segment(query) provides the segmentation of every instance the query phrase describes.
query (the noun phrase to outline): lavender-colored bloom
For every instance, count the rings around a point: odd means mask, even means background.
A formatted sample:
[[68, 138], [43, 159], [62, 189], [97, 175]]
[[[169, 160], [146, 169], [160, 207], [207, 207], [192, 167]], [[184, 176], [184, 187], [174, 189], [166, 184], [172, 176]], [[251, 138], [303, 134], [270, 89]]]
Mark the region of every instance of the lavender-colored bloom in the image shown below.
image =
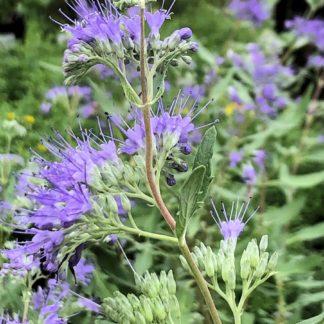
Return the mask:
[[50, 279], [46, 288], [38, 287], [38, 291], [33, 294], [32, 299], [33, 304], [35, 309], [39, 311], [39, 316], [44, 324], [64, 324], [68, 322], [59, 317], [59, 312], [63, 306], [63, 302], [67, 297], [69, 293], [69, 287], [67, 283], [63, 282], [58, 283], [55, 279]]
[[309, 67], [310, 66], [316, 68], [323, 68], [324, 66], [324, 55], [313, 55], [311, 56], [310, 56], [307, 63]]
[[253, 159], [256, 164], [261, 168], [263, 168], [265, 164], [266, 156], [266, 152], [263, 150], [256, 150], [254, 153], [254, 157]]
[[[174, 147], [180, 148], [185, 144], [190, 144], [193, 140], [193, 136], [197, 135], [196, 131], [204, 127], [214, 124], [215, 122], [210, 123], [207, 125], [196, 127], [193, 122], [203, 110], [207, 107], [209, 103], [196, 112], [197, 106], [194, 104], [189, 111], [187, 115], [182, 115], [188, 101], [188, 97], [186, 100], [183, 96], [178, 95], [168, 110], [165, 110], [162, 100], [159, 101], [157, 113], [156, 114], [152, 113], [151, 120], [152, 131], [155, 138], [156, 151], [160, 151], [167, 148], [168, 151]], [[126, 137], [126, 139], [121, 146], [121, 152], [132, 155], [145, 148], [145, 132], [142, 112], [139, 110], [134, 110], [134, 115], [132, 119], [134, 120], [134, 126], [124, 129], [124, 125], [127, 121], [122, 121], [119, 116], [113, 116], [112, 119], [113, 123], [117, 126]]]
[[164, 10], [160, 10], [153, 13], [147, 12], [145, 14], [146, 20], [150, 28], [151, 34], [158, 37], [160, 29], [162, 26], [165, 20], [165, 19], [169, 18], [169, 17], [168, 13]]
[[191, 38], [192, 36], [192, 30], [190, 28], [186, 27], [184, 28], [182, 28], [176, 31], [176, 32], [181, 40], [186, 40]]
[[235, 16], [239, 19], [245, 20], [250, 22], [257, 26], [259, 26], [264, 22], [270, 18], [270, 14], [268, 10], [264, 4], [259, 0], [232, 0], [228, 7], [231, 12]]
[[319, 135], [317, 139], [317, 143], [322, 144], [324, 144], [324, 135], [322, 134], [320, 135]]
[[237, 200], [236, 205], [233, 201], [231, 208], [230, 214], [227, 213], [224, 203], [222, 203], [222, 212], [224, 217], [220, 217], [217, 209], [213, 201], [211, 201], [213, 209], [210, 213], [213, 219], [217, 225], [225, 241], [231, 239], [235, 242], [242, 232], [244, 228], [249, 221], [255, 214], [258, 210], [257, 208], [245, 221], [244, 219], [248, 209], [250, 203], [250, 199], [248, 202], [243, 202], [239, 207], [239, 200]]
[[237, 94], [237, 90], [233, 87], [231, 85], [228, 89], [228, 92], [230, 100], [240, 105], [243, 103], [243, 102], [238, 93]]
[[245, 165], [243, 168], [243, 178], [246, 183], [246, 184], [250, 185], [254, 185], [256, 182], [256, 174], [255, 170], [252, 165]]
[[79, 282], [84, 285], [88, 285], [90, 282], [92, 278], [93, 273], [95, 269], [94, 265], [83, 258], [81, 258], [77, 265], [74, 268], [76, 276], [77, 282]]
[[242, 161], [243, 157], [243, 155], [241, 151], [232, 151], [234, 152], [230, 152], [229, 155], [230, 164], [230, 168], [235, 168], [238, 164], [238, 163]]
[[[78, 221], [81, 216], [91, 211], [92, 205], [90, 198], [91, 194], [89, 187], [93, 178], [92, 170], [109, 161], [113, 162], [118, 160], [115, 143], [102, 138], [97, 144], [96, 139], [86, 131], [82, 131], [82, 139], [70, 134], [77, 144], [76, 148], [68, 142], [57, 131], [55, 138], [43, 143], [56, 158], [55, 162], [45, 160], [42, 156], [36, 155], [35, 160], [39, 167], [39, 171], [34, 173], [31, 178], [35, 176], [38, 180], [38, 185], [25, 179], [30, 185], [25, 186], [26, 191], [25, 195], [33, 202], [34, 210], [28, 210], [22, 209], [16, 216], [19, 228], [25, 228], [25, 233], [33, 236], [32, 240], [19, 244], [13, 249], [4, 252], [13, 265], [17, 266], [13, 260], [20, 255], [32, 256], [38, 261], [42, 260], [42, 265], [47, 271], [55, 272], [58, 268], [57, 254], [64, 240], [65, 230]], [[42, 179], [43, 185], [39, 184]], [[76, 261], [73, 266], [78, 265]]]
[[194, 99], [195, 101], [200, 102], [204, 99], [205, 95], [205, 90], [203, 86], [199, 85], [194, 85], [192, 86], [185, 86], [183, 89], [183, 94], [190, 97]]
[[319, 50], [324, 51], [324, 21], [320, 19], [314, 19], [308, 20], [304, 18], [300, 17], [295, 17], [294, 19], [286, 22], [286, 27], [290, 29], [293, 29], [296, 35], [300, 37], [307, 37]]
[[50, 112], [52, 108], [52, 104], [47, 102], [43, 102], [40, 107], [40, 110], [44, 113], [46, 114]]

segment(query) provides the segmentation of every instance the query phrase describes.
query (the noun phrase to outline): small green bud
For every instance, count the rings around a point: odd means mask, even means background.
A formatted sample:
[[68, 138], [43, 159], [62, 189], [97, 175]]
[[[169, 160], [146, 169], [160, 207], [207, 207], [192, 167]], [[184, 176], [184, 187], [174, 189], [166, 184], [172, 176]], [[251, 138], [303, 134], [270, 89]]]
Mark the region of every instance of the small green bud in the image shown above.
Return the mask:
[[117, 203], [115, 199], [112, 195], [108, 194], [105, 197], [105, 198], [107, 202], [107, 206], [106, 204], [107, 210], [108, 210], [112, 213], [114, 214], [118, 214], [118, 207]]
[[266, 271], [267, 266], [268, 264], [269, 254], [268, 252], [264, 252], [258, 265], [255, 272], [255, 276], [258, 278], [261, 278], [264, 274]]
[[146, 324], [146, 322], [145, 317], [139, 312], [137, 311], [134, 313], [135, 319], [134, 323], [137, 324]]
[[269, 271], [274, 271], [276, 268], [278, 260], [278, 254], [279, 253], [275, 252], [271, 255], [269, 262], [268, 263], [268, 267]]
[[250, 259], [250, 261], [251, 267], [255, 269], [257, 266], [259, 262], [260, 257], [259, 254], [259, 249], [257, 244], [255, 240], [252, 240], [248, 245], [247, 249]]
[[262, 237], [259, 245], [261, 253], [265, 252], [268, 246], [268, 235], [263, 235]]
[[176, 293], [176, 281], [174, 279], [173, 273], [171, 269], [168, 273], [167, 284], [168, 290], [170, 295], [175, 295]]
[[128, 197], [123, 193], [122, 192], [119, 196], [121, 200], [121, 204], [123, 208], [126, 212], [130, 212], [132, 207], [131, 204], [131, 203]]
[[163, 304], [160, 298], [153, 298], [155, 299], [151, 299], [152, 304], [153, 312], [156, 318], [161, 321], [162, 320], [164, 320], [167, 316], [167, 314]]
[[128, 294], [127, 297], [134, 310], [139, 309], [140, 309], [141, 305], [140, 301], [137, 296], [136, 296], [133, 294]]
[[247, 259], [243, 259], [242, 257], [240, 265], [241, 272], [240, 275], [241, 273], [241, 277], [244, 281], [245, 280], [247, 279], [249, 275], [251, 270], [250, 263]]
[[207, 250], [207, 252], [204, 259], [204, 265], [207, 276], [211, 278], [214, 277], [215, 273], [214, 265], [213, 260], [213, 255], [214, 255], [210, 247], [208, 247]]
[[217, 275], [217, 272], [219, 268], [218, 267], [217, 256], [213, 253], [212, 259], [213, 261], [213, 266], [215, 270], [215, 275]]
[[207, 249], [205, 245], [201, 242], [200, 245], [200, 249], [203, 255], [206, 255], [207, 251]]
[[6, 134], [12, 138], [17, 137], [24, 137], [27, 133], [27, 132], [26, 128], [21, 125], [15, 120], [4, 120], [2, 124], [2, 128], [6, 133]]
[[140, 295], [141, 308], [141, 312], [145, 318], [147, 322], [152, 322], [154, 317], [153, 318], [153, 313], [150, 300], [149, 298], [143, 295], [141, 297]]
[[185, 258], [181, 255], [180, 254], [179, 258], [182, 265], [185, 270], [190, 271], [189, 266]]
[[236, 276], [235, 271], [234, 269], [230, 269], [230, 271], [228, 273], [228, 277], [227, 284], [229, 288], [229, 289], [234, 291], [236, 286]]
[[230, 270], [229, 268], [229, 264], [225, 261], [223, 264], [222, 269], [222, 278], [224, 282], [227, 282], [228, 280], [228, 274]]
[[223, 250], [219, 250], [217, 256], [217, 260], [220, 268], [224, 267], [223, 266], [224, 260], [225, 260], [225, 256]]
[[192, 62], [192, 58], [190, 56], [184, 55], [186, 56], [182, 56], [182, 60], [187, 64], [190, 65]]

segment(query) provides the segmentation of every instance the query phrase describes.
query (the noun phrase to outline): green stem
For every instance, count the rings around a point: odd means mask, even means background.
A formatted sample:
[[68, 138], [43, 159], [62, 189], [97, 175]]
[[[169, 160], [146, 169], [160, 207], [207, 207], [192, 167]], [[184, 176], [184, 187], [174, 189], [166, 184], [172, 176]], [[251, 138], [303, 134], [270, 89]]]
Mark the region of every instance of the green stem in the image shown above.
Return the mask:
[[215, 305], [209, 290], [208, 287], [207, 283], [204, 278], [192, 257], [186, 241], [184, 237], [183, 238], [179, 240], [179, 246], [180, 250], [185, 258], [191, 270], [197, 284], [203, 296], [208, 308], [210, 315], [214, 324], [220, 324], [222, 323]]
[[160, 234], [153, 233], [145, 231], [138, 229], [125, 226], [121, 226], [120, 229], [126, 233], [132, 234], [136, 235], [140, 237], [145, 237], [155, 239], [157, 240], [169, 242], [174, 244], [178, 244], [178, 239], [174, 237]]

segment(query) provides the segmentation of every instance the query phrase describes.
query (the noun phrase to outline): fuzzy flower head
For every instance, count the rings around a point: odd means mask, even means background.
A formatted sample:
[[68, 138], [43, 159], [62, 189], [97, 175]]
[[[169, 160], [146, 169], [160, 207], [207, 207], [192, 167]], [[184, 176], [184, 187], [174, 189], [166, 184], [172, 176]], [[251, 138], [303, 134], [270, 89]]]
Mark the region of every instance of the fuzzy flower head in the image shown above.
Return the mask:
[[228, 8], [235, 17], [250, 22], [256, 26], [259, 26], [267, 20], [269, 19], [270, 15], [269, 11], [261, 0], [232, 0], [230, 3]]
[[[196, 102], [188, 107], [189, 98], [179, 94], [172, 103], [171, 106], [166, 108], [163, 104], [162, 100], [159, 101], [157, 111], [151, 113], [151, 124], [155, 142], [155, 152], [168, 152], [174, 148], [177, 148], [185, 154], [191, 154], [191, 143], [201, 140], [199, 130], [205, 127], [215, 124], [217, 120], [202, 126], [195, 126], [194, 122], [201, 112], [206, 109], [210, 102], [199, 109]], [[121, 152], [132, 155], [145, 149], [145, 132], [142, 112], [136, 109], [132, 117], [134, 123], [132, 127], [128, 125], [126, 121], [117, 116], [111, 117], [112, 121], [126, 137], [125, 141], [121, 146]]]
[[213, 209], [210, 213], [212, 217], [219, 229], [225, 241], [231, 239], [236, 242], [237, 239], [240, 235], [244, 229], [244, 228], [251, 218], [255, 215], [258, 210], [258, 208], [245, 220], [248, 209], [250, 203], [250, 199], [248, 202], [243, 202], [240, 207], [240, 203], [238, 199], [235, 205], [233, 201], [231, 208], [230, 214], [227, 213], [224, 203], [222, 203], [222, 209], [223, 217], [219, 214], [217, 209], [213, 201], [211, 200], [212, 205]]

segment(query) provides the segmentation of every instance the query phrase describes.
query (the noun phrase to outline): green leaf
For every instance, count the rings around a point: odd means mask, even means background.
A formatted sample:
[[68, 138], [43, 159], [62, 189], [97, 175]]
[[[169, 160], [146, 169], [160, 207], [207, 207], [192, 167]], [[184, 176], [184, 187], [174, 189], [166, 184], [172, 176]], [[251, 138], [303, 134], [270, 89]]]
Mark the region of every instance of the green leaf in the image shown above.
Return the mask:
[[212, 180], [211, 173], [211, 160], [213, 156], [213, 151], [217, 133], [216, 128], [213, 126], [207, 130], [204, 136], [200, 145], [199, 145], [197, 153], [195, 157], [194, 164], [193, 168], [195, 169], [201, 165], [205, 167], [206, 171], [202, 182], [201, 193], [198, 199], [202, 201], [204, 200], [208, 190], [208, 188]]
[[178, 214], [178, 218], [176, 228], [176, 233], [179, 238], [184, 235], [186, 231], [188, 223], [190, 219], [198, 209], [200, 207], [198, 203], [204, 178], [206, 171], [206, 167], [202, 165], [193, 170], [193, 171], [182, 187], [180, 196], [179, 197], [179, 203], [180, 209]]
[[323, 182], [324, 182], [324, 171], [316, 172], [308, 174], [302, 175], [293, 175], [289, 174], [289, 171], [287, 166], [286, 165], [282, 165], [280, 171], [280, 182], [281, 186], [285, 187], [300, 188], [310, 188], [315, 186]]
[[310, 7], [313, 12], [324, 6], [324, 1], [322, 0], [306, 0]]
[[296, 242], [307, 241], [308, 241], [324, 237], [324, 222], [322, 222], [315, 225], [306, 227], [293, 234], [292, 235], [287, 241], [287, 244], [291, 244]]
[[296, 323], [299, 324], [314, 324], [321, 323], [324, 318], [324, 311], [322, 314], [315, 316], [306, 320], [304, 320], [300, 322]]
[[142, 251], [138, 254], [136, 256], [136, 260], [134, 266], [135, 270], [138, 275], [142, 275], [152, 266], [153, 260], [153, 249], [151, 244], [149, 243], [144, 243], [146, 244], [140, 243], [143, 247]]

